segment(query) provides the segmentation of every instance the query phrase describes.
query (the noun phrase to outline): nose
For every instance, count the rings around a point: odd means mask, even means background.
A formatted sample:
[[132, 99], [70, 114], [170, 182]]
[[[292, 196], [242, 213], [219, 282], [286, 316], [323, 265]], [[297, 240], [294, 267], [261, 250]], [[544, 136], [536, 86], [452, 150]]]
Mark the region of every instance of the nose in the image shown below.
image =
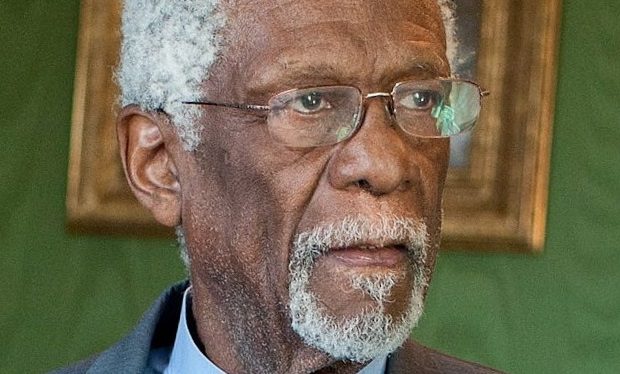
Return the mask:
[[397, 190], [403, 190], [409, 188], [417, 172], [416, 166], [412, 159], [411, 140], [407, 140], [404, 135], [394, 124], [389, 109], [388, 101], [383, 98], [375, 98], [368, 101], [367, 109], [359, 129], [356, 134], [341, 145], [332, 158], [328, 167], [328, 176], [330, 183], [334, 188], [342, 190], [361, 190], [377, 196], [385, 195]]

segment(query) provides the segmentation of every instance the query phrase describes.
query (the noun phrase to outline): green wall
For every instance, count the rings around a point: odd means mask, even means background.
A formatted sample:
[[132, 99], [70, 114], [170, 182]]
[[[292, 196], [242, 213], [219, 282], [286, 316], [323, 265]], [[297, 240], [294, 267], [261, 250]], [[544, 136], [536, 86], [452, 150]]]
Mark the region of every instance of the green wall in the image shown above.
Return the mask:
[[[557, 110], [554, 137], [546, 250], [539, 256], [506, 254], [442, 253], [429, 296], [427, 312], [415, 334], [419, 340], [449, 353], [516, 373], [620, 373], [620, 192], [620, 3], [615, 0], [566, 1], [564, 6]], [[164, 287], [184, 275], [171, 241], [66, 235], [64, 228], [64, 206], [78, 11], [78, 0], [13, 0], [0, 2], [0, 220], [0, 373], [43, 372], [105, 348], [124, 334]]]

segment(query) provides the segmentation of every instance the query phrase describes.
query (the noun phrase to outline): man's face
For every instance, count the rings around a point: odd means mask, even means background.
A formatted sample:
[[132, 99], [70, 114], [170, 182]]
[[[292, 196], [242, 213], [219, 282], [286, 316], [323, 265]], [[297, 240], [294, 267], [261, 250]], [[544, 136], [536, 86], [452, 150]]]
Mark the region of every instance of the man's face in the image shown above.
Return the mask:
[[[335, 145], [310, 148], [289, 148], [271, 139], [263, 116], [242, 110], [205, 106], [202, 120], [202, 144], [178, 165], [183, 200], [182, 216], [190, 257], [198, 328], [216, 313], [252, 314], [266, 324], [277, 325], [286, 336], [292, 325], [304, 341], [334, 355], [363, 361], [371, 351], [329, 352], [335, 340], [346, 339], [339, 329], [358, 330], [360, 340], [381, 326], [351, 326], [349, 321], [374, 320], [383, 315], [385, 324], [408, 317], [406, 331], [418, 316], [410, 316], [412, 306], [419, 308], [436, 254], [441, 212], [441, 197], [447, 166], [449, 142], [444, 139], [418, 139], [405, 134], [392, 122], [383, 98], [369, 99], [364, 120], [355, 136]], [[255, 1], [229, 9], [229, 28], [223, 33], [229, 42], [204, 87], [204, 96], [213, 101], [264, 105], [272, 95], [292, 88], [329, 85], [353, 85], [364, 92], [389, 92], [396, 82], [450, 75], [445, 55], [443, 24], [435, 1], [281, 1]]]

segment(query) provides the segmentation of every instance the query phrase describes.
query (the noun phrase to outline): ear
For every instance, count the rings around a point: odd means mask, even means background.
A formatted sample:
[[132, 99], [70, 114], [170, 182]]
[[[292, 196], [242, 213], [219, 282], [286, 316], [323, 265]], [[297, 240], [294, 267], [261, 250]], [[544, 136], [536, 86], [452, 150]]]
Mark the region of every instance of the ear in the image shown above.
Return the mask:
[[[153, 215], [157, 221], [166, 226], [175, 226], [180, 224], [181, 210], [181, 190], [178, 177], [178, 171], [170, 152], [171, 131], [169, 131], [171, 124], [166, 114], [156, 112], [144, 111], [137, 106], [131, 105], [122, 109], [118, 116], [117, 131], [121, 158], [126, 177], [130, 187], [137, 198]], [[168, 140], [164, 136], [168, 134]]]

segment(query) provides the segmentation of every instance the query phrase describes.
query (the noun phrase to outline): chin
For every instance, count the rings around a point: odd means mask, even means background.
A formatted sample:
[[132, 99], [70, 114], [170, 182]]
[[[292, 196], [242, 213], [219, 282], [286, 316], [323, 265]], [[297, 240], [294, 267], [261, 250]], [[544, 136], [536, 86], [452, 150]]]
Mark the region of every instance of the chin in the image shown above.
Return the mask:
[[[320, 227], [298, 235], [293, 247], [290, 264], [289, 305], [292, 328], [306, 343], [338, 359], [365, 362], [394, 351], [405, 342], [421, 316], [429, 271], [426, 264], [427, 243], [425, 226], [417, 221], [389, 217], [388, 221], [383, 217], [382, 221], [360, 218], [344, 220], [338, 223]], [[361, 261], [340, 258], [342, 248], [353, 249], [355, 257], [359, 255], [360, 249], [365, 250], [368, 258]], [[405, 248], [403, 257], [387, 251], [404, 252], [401, 247]], [[380, 255], [373, 259], [373, 250]]]

